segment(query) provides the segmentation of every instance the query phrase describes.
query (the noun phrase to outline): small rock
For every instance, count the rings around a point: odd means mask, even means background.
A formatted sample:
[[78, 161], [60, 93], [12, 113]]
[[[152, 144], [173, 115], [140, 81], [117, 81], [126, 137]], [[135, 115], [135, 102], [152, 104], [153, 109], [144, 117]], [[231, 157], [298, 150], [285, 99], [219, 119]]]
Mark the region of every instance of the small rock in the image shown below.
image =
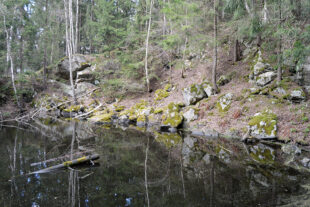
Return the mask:
[[201, 85], [207, 96], [207, 97], [211, 97], [209, 96], [214, 95], [214, 90], [211, 84], [207, 82], [203, 82], [202, 85]]
[[206, 165], [210, 164], [211, 161], [210, 156], [211, 155], [207, 154], [203, 157], [203, 159]]
[[258, 139], [267, 139], [276, 138], [277, 136], [277, 116], [274, 114], [268, 111], [263, 111], [265, 112], [255, 114], [249, 122], [249, 127], [248, 127], [250, 131], [250, 136], [251, 136]]

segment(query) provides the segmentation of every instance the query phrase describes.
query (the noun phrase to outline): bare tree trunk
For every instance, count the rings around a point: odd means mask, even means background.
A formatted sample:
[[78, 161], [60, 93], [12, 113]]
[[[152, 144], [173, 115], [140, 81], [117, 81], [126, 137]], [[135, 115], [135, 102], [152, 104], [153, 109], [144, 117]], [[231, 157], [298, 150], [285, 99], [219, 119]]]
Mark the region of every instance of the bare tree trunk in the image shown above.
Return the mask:
[[[163, 36], [166, 34], [166, 23], [167, 25], [166, 20], [166, 15], [164, 11], [163, 16], [163, 29], [162, 27], [163, 32], [162, 30]], [[166, 0], [163, 0], [164, 5], [165, 7], [166, 1]]]
[[236, 62], [240, 60], [241, 59], [240, 56], [241, 56], [240, 51], [240, 47], [238, 39], [235, 40], [234, 49], [234, 62]]
[[10, 64], [11, 77], [13, 90], [14, 90], [15, 98], [18, 106], [21, 110], [21, 107], [18, 99], [16, 86], [15, 84], [14, 67], [13, 60], [11, 52], [11, 45], [13, 33], [13, 27], [11, 24], [9, 31], [8, 30], [6, 26], [6, 17], [7, 16], [3, 15], [4, 20], [4, 26], [6, 35], [7, 49], [7, 66], [9, 67]]
[[267, 0], [264, 0], [263, 16], [263, 18], [262, 22], [264, 23], [268, 23], [269, 19], [269, 13], [267, 5]]
[[20, 73], [24, 73], [23, 62], [24, 56], [23, 52], [24, 54], [23, 49], [24, 45], [23, 41], [23, 37], [21, 34], [20, 43], [20, 53], [19, 51], [20, 55], [19, 53], [20, 59], [20, 63], [19, 61], [20, 65], [19, 63], [20, 69]]
[[78, 49], [78, 42], [79, 26], [79, 0], [76, 0], [76, 21], [75, 36], [74, 53], [77, 53]]
[[[185, 34], [186, 37], [185, 40], [183, 54], [183, 62], [181, 74], [181, 78], [185, 78], [184, 74], [185, 70], [185, 61], [186, 51], [188, 39], [186, 32]], [[187, 15], [188, 11], [186, 6], [186, 11], [185, 24], [187, 29], [188, 24], [187, 17]]]
[[146, 41], [146, 45], [145, 60], [145, 75], [146, 79], [147, 91], [150, 92], [150, 83], [149, 79], [148, 62], [148, 52], [149, 42], [150, 30], [151, 26], [152, 14], [153, 0], [151, 0], [150, 5], [149, 17], [148, 26]]
[[[70, 81], [72, 90], [72, 94], [74, 101], [75, 104], [77, 104], [77, 100], [76, 98], [74, 85], [73, 78], [72, 67], [72, 63], [73, 41], [72, 36], [73, 38], [73, 25], [72, 6], [72, 0], [69, 0], [69, 10], [68, 7], [66, 0], [64, 0], [65, 9], [66, 27], [66, 45], [68, 54], [67, 55], [69, 58], [69, 63], [70, 77]], [[69, 27], [68, 24], [68, 18], [69, 20]]]
[[[44, 44], [44, 56], [43, 60], [44, 64], [43, 69], [43, 84], [45, 88], [46, 86], [46, 79], [47, 63], [47, 38], [45, 33]], [[45, 25], [47, 29], [48, 17], [48, 0], [46, 0], [45, 3], [45, 15], [46, 13], [45, 20]]]
[[252, 17], [253, 17], [253, 14], [250, 8], [249, 7], [248, 2], [247, 4], [247, 0], [244, 0], [245, 7], [248, 14]]
[[6, 73], [6, 76], [8, 76], [8, 73], [10, 65], [10, 49], [11, 51], [10, 42], [10, 38], [9, 33], [6, 27], [6, 18], [4, 14], [3, 16], [3, 20], [6, 36], [6, 44], [7, 48], [6, 59], [7, 65], [5, 73]]
[[[279, 86], [281, 82], [282, 78], [282, 56], [281, 52], [282, 48], [282, 38], [280, 33], [280, 35], [278, 45], [278, 62], [277, 79], [277, 85]], [[278, 7], [279, 11], [279, 27], [280, 29], [282, 22], [281, 24], [282, 20], [282, 7], [281, 3], [282, 5], [282, 0], [278, 0], [279, 2], [279, 9]]]
[[214, 53], [213, 62], [212, 77], [212, 81], [213, 87], [216, 93], [218, 92], [218, 88], [216, 82], [216, 78], [217, 62], [217, 14], [218, 16], [217, 11], [216, 0], [214, 0]]

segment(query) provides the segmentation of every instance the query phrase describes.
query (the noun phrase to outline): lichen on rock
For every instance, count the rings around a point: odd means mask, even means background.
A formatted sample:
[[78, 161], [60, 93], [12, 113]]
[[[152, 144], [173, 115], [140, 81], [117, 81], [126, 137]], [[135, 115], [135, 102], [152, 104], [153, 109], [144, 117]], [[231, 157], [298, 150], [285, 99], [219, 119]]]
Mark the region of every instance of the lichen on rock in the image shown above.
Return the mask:
[[249, 125], [250, 135], [251, 136], [254, 138], [262, 139], [275, 138], [277, 137], [277, 117], [275, 114], [268, 111], [266, 111], [259, 113], [255, 114], [249, 122], [248, 125]]
[[220, 112], [224, 112], [228, 111], [232, 102], [233, 95], [232, 93], [228, 93], [223, 95], [218, 99], [217, 106], [217, 107]]

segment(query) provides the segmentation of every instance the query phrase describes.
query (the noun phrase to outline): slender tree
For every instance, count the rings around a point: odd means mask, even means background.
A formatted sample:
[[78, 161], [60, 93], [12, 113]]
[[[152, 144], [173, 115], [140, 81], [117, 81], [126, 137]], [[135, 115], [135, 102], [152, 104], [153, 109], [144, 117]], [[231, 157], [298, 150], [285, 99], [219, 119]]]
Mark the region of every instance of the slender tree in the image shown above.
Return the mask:
[[[74, 35], [73, 30], [74, 32], [73, 25], [72, 4], [72, 0], [69, 0], [67, 4], [67, 0], [64, 0], [65, 13], [66, 31], [66, 47], [67, 55], [69, 58], [69, 63], [70, 81], [72, 90], [73, 100], [74, 98], [74, 103], [77, 104], [77, 101], [75, 92], [75, 88], [73, 78], [72, 65], [73, 53], [74, 43], [73, 45], [74, 40], [73, 37]], [[69, 2], [69, 6], [68, 4]]]
[[[282, 78], [282, 40], [281, 31], [280, 31], [278, 43], [278, 52], [277, 56], [278, 60], [277, 79], [277, 84], [280, 85]], [[282, 20], [282, 0], [278, 0], [279, 19], [278, 28], [280, 30], [281, 30]]]
[[214, 0], [214, 9], [213, 7], [214, 13], [214, 49], [213, 62], [212, 77], [212, 81], [213, 87], [216, 93], [218, 92], [218, 88], [216, 83], [216, 79], [217, 63], [217, 31], [217, 20], [218, 16], [217, 9], [217, 2], [218, 1]]
[[150, 92], [150, 83], [149, 79], [148, 62], [148, 54], [149, 44], [150, 30], [151, 28], [152, 14], [153, 0], [151, 0], [150, 5], [148, 25], [146, 40], [145, 47], [146, 47], [145, 52], [145, 74], [147, 89], [148, 92]]

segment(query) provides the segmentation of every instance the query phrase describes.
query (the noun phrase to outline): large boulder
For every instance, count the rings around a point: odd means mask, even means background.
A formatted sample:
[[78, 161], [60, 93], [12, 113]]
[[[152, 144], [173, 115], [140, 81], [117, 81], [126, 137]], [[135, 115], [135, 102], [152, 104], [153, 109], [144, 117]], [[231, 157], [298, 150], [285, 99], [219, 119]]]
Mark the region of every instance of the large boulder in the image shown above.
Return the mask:
[[[71, 63], [73, 76], [74, 78], [77, 76], [77, 72], [80, 71], [81, 71], [91, 66], [86, 60], [84, 56], [82, 55], [75, 55], [72, 57], [72, 61]], [[65, 79], [69, 79], [70, 77], [70, 64], [69, 59], [68, 57], [64, 57], [58, 64], [58, 70], [56, 74], [57, 75], [62, 78]]]
[[265, 112], [262, 112], [255, 114], [249, 122], [248, 125], [250, 126], [248, 126], [250, 134], [251, 137], [259, 139], [267, 139], [276, 138], [277, 136], [277, 116], [274, 114], [268, 111], [263, 111]]
[[275, 72], [271, 71], [264, 73], [260, 75], [256, 78], [256, 83], [257, 85], [262, 87], [268, 84], [276, 78], [277, 74]]
[[187, 106], [193, 104], [197, 103], [197, 102], [206, 97], [206, 94], [202, 86], [198, 84], [192, 84], [190, 87], [182, 89], [184, 90], [182, 91], [185, 103]]

